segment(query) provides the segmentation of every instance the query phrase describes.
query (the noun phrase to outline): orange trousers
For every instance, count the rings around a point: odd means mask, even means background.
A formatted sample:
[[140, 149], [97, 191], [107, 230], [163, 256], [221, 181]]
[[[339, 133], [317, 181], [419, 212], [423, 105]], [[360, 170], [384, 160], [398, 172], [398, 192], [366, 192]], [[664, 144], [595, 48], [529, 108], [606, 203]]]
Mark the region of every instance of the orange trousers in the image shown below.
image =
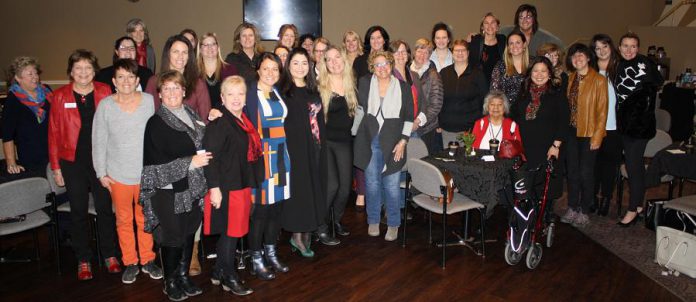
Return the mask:
[[[144, 218], [142, 206], [138, 203], [139, 197], [140, 185], [128, 185], [116, 182], [111, 185], [111, 196], [114, 207], [116, 219], [116, 227], [120, 246], [122, 253], [122, 261], [125, 266], [138, 264], [139, 258], [141, 264], [145, 264], [155, 259], [156, 255], [153, 251], [153, 238], [151, 234], [144, 232]], [[134, 217], [137, 227], [137, 252], [136, 249], [136, 235], [134, 232], [133, 223]], [[140, 258], [137, 257], [139, 250]]]

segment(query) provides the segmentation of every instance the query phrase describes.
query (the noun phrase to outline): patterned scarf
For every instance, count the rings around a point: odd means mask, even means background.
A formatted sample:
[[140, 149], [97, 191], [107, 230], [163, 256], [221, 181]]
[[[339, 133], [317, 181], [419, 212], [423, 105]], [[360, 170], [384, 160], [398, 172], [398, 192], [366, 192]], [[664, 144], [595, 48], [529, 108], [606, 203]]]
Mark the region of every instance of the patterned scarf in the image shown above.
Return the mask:
[[45, 102], [46, 104], [46, 99], [53, 95], [48, 87], [41, 84], [39, 84], [36, 90], [36, 98], [32, 98], [30, 94], [20, 87], [18, 83], [13, 83], [10, 88], [9, 91], [13, 93], [23, 105], [27, 106], [36, 116], [39, 124], [45, 120], [46, 116], [46, 112], [44, 108]]
[[578, 98], [580, 81], [582, 81], [585, 77], [576, 72], [576, 76], [571, 84], [570, 89], [568, 93], [568, 98], [570, 114], [570, 125], [573, 127], [577, 127], [577, 120]]
[[239, 127], [243, 129], [247, 133], [248, 137], [247, 161], [251, 163], [256, 162], [260, 157], [262, 153], [262, 149], [261, 144], [260, 137], [254, 126], [243, 111], [240, 119], [235, 118], [235, 121]]
[[531, 98], [531, 100], [526, 109], [526, 117], [525, 115], [526, 120], [532, 120], [536, 119], [539, 108], [541, 104], [541, 97], [548, 87], [548, 82], [543, 85], [539, 86], [532, 83], [529, 91]]
[[142, 66], [147, 68], [147, 44], [143, 42], [138, 46], [136, 46], [136, 47], [137, 57], [136, 55], [138, 65]]
[[322, 110], [322, 104], [320, 103], [310, 103], [309, 105], [308, 103], [309, 109], [309, 118], [311, 130], [312, 135], [316, 144], [320, 144], [321, 142], [319, 126], [317, 118], [318, 113]]

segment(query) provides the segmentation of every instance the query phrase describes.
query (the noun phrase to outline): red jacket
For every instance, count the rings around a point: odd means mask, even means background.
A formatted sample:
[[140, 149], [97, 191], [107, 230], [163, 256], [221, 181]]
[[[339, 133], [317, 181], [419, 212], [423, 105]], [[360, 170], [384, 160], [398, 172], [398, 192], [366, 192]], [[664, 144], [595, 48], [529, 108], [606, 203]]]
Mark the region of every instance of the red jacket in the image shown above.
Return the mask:
[[[476, 121], [473, 126], [472, 131], [475, 136], [475, 140], [473, 144], [473, 149], [479, 149], [482, 139], [485, 135], [485, 132], [488, 131], [489, 125], [489, 121], [488, 116], [484, 116], [484, 117]], [[504, 118], [502, 126], [502, 139], [515, 140], [521, 141], [519, 130], [517, 124], [509, 118]]]
[[[76, 106], [67, 105], [67, 109], [65, 104], [76, 104], [74, 96], [72, 82], [54, 91], [52, 96], [48, 100], [51, 105], [48, 134], [49, 159], [52, 170], [60, 169], [59, 160], [74, 161], [79, 132], [81, 128], [81, 120], [79, 112]], [[95, 109], [102, 99], [112, 94], [110, 86], [106, 84], [96, 82], [93, 82], [94, 88]]]

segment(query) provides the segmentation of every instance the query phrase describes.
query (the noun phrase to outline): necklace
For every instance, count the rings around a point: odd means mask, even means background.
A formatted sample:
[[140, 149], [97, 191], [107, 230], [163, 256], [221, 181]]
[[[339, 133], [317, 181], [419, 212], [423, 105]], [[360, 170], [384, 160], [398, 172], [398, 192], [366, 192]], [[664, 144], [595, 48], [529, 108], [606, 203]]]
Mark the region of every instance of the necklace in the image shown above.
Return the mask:
[[493, 125], [492, 121], [489, 120], [489, 132], [491, 136], [491, 139], [495, 139], [497, 140], [502, 130], [502, 123], [496, 134], [494, 134]]

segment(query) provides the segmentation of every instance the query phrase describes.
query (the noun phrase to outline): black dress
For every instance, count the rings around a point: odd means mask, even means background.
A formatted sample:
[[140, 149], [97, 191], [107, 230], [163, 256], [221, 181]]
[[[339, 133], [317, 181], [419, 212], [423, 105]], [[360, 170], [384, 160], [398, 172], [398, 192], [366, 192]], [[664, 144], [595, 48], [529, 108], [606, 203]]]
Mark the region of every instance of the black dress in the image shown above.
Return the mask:
[[[293, 87], [284, 99], [288, 108], [288, 112], [284, 125], [292, 172], [290, 176], [290, 199], [283, 203], [282, 220], [282, 227], [286, 230], [292, 232], [308, 232], [316, 230], [324, 221], [325, 209], [325, 192], [322, 186], [320, 164], [321, 146], [312, 135], [310, 123], [310, 104], [322, 104], [318, 92], [312, 92], [305, 88]], [[320, 110], [316, 118], [318, 123], [320, 133], [324, 134], [324, 117], [323, 110]], [[324, 139], [322, 134], [319, 139]]]
[[2, 111], [2, 141], [7, 142], [14, 141], [19, 157], [16, 161], [25, 168], [45, 174], [46, 167], [48, 163], [48, 130], [50, 103], [46, 100], [42, 108], [45, 110], [45, 118], [42, 122], [38, 122], [36, 115], [26, 106], [21, 103], [14, 93], [9, 92]]
[[[561, 141], [565, 141], [568, 134], [569, 114], [568, 101], [565, 93], [559, 87], [544, 93], [541, 97], [540, 105], [535, 118], [529, 121], [526, 117], [527, 106], [531, 101], [530, 93], [520, 92], [520, 98], [515, 104], [511, 105], [511, 114], [514, 120], [519, 126], [522, 142], [527, 160], [527, 168], [536, 168], [547, 161], [547, 152], [555, 140]], [[556, 199], [562, 192], [562, 177], [556, 176], [552, 181], [550, 187], [549, 198]], [[543, 181], [544, 170], [543, 168], [536, 175], [533, 182], [538, 195], [541, 191], [541, 185]], [[556, 175], [560, 174], [556, 171]]]

